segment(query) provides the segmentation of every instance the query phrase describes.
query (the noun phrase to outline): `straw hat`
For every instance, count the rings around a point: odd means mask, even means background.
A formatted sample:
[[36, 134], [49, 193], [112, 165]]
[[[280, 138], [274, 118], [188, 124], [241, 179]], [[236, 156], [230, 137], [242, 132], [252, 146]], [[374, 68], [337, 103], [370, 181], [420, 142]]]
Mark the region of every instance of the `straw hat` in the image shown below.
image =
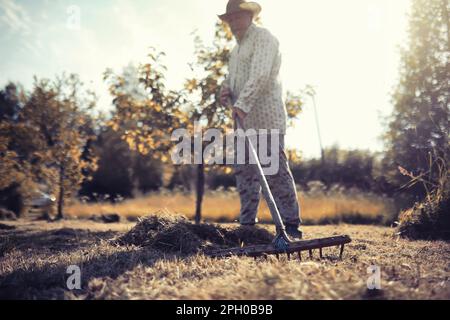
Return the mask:
[[250, 2], [243, 0], [229, 0], [228, 5], [227, 3], [226, 13], [222, 14], [223, 15], [218, 15], [219, 18], [226, 21], [228, 16], [234, 13], [242, 11], [248, 11], [252, 13], [253, 13], [253, 18], [256, 18], [259, 13], [260, 13], [262, 9], [260, 5], [258, 3], [254, 2]]

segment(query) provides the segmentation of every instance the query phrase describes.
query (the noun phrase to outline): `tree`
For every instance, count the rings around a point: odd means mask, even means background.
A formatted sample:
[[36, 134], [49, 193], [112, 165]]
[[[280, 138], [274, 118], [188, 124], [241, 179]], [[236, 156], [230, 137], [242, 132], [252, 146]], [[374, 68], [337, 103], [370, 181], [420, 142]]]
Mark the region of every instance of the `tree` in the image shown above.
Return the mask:
[[22, 88], [11, 82], [4, 88], [4, 89], [0, 91], [0, 121], [16, 122], [18, 118], [19, 113], [22, 107], [22, 103], [24, 99], [24, 93]]
[[324, 149], [324, 158], [319, 159], [295, 160], [298, 156], [290, 154], [289, 158], [292, 162], [292, 171], [296, 182], [306, 188], [309, 182], [314, 181], [321, 181], [328, 189], [336, 184], [346, 188], [357, 188], [360, 190], [368, 192], [381, 192], [378, 183], [374, 177], [375, 166], [377, 165], [377, 160], [375, 155], [365, 150], [349, 150], [341, 149], [336, 145]]
[[[162, 174], [156, 174], [155, 170], [163, 170], [162, 164], [167, 164], [170, 159], [169, 152], [172, 147], [171, 134], [173, 129], [180, 128], [186, 123], [186, 118], [181, 106], [185, 103], [183, 93], [166, 89], [164, 73], [166, 68], [161, 61], [165, 54], [156, 50], [155, 48], [150, 48], [147, 61], [137, 66], [130, 65], [124, 69], [121, 74], [116, 74], [110, 68], [104, 72], [104, 79], [109, 85], [109, 90], [113, 98], [114, 109], [109, 120], [106, 124], [126, 142], [131, 152], [129, 156], [130, 162], [128, 167], [133, 190], [139, 189], [143, 192], [154, 189], [162, 184]], [[143, 175], [141, 170], [151, 168], [153, 175], [149, 172]]]
[[[164, 162], [169, 161], [167, 154], [171, 147], [170, 134], [170, 128], [180, 128], [184, 118], [184, 113], [178, 108], [182, 102], [183, 96], [175, 91], [166, 89], [164, 76], [165, 66], [158, 62], [165, 53], [157, 53], [153, 47], [148, 55], [149, 61], [138, 66], [134, 73], [117, 75], [109, 68], [104, 74], [104, 80], [109, 83], [109, 91], [114, 98], [113, 103], [115, 107], [111, 118], [107, 123], [113, 130], [122, 133], [122, 137], [128, 144], [132, 150], [137, 150], [143, 154], [149, 154], [156, 159], [160, 159]], [[130, 92], [129, 87], [130, 81], [134, 81], [134, 76], [138, 79], [139, 95]]]
[[[220, 104], [218, 95], [221, 83], [226, 75], [229, 56], [231, 48], [232, 33], [224, 22], [220, 21], [216, 23], [215, 34], [212, 47], [207, 47], [203, 42], [199, 36], [195, 36], [195, 48], [196, 62], [191, 64], [191, 69], [197, 76], [185, 81], [185, 87], [190, 99], [190, 103], [186, 111], [188, 121], [187, 125], [190, 131], [193, 132], [193, 124], [202, 121], [203, 128], [217, 128], [223, 131], [232, 127], [230, 119], [230, 110]], [[203, 154], [201, 163], [196, 165], [196, 182], [195, 186], [196, 194], [196, 203], [195, 222], [199, 223], [201, 219], [201, 214], [205, 185], [205, 168]]]
[[92, 152], [98, 160], [98, 167], [93, 175], [91, 180], [84, 182], [79, 194], [92, 200], [98, 200], [97, 195], [104, 199], [109, 199], [114, 202], [115, 199], [128, 198], [135, 196], [135, 192], [139, 191], [144, 193], [158, 189], [162, 184], [162, 170], [159, 160], [155, 159], [148, 154], [145, 155], [135, 151], [130, 150], [129, 146], [122, 138], [122, 133], [114, 131], [110, 127], [104, 126], [92, 146]]
[[19, 117], [25, 101], [25, 93], [17, 84], [9, 83], [4, 90], [0, 90], [0, 205], [5, 207], [13, 211], [19, 216], [24, 213], [25, 205], [25, 199], [30, 195], [30, 191], [35, 187], [34, 171], [33, 164], [37, 164], [36, 152], [41, 148], [36, 138], [36, 129], [27, 126], [21, 122]]
[[125, 141], [121, 138], [121, 134], [114, 131], [110, 128], [106, 127], [99, 133], [95, 142], [92, 148], [94, 154], [98, 160], [97, 164], [98, 168], [93, 175], [91, 180], [84, 182], [80, 191], [80, 196], [87, 197], [91, 200], [98, 200], [96, 195], [101, 195], [103, 199], [108, 197], [112, 200], [119, 198], [124, 198], [131, 197], [133, 187], [130, 169], [132, 165], [130, 150]]
[[96, 102], [95, 94], [91, 91], [82, 89], [83, 84], [77, 75], [73, 74], [68, 75], [64, 74], [53, 82], [47, 79], [40, 79], [35, 78], [34, 87], [21, 112], [20, 118], [23, 125], [35, 131], [34, 144], [39, 146], [33, 154], [37, 159], [33, 167], [37, 168], [35, 172], [36, 179], [56, 188], [57, 196], [57, 219], [63, 218], [64, 203], [65, 199], [75, 194], [86, 177], [83, 172], [96, 169], [96, 158], [86, 158], [85, 147], [87, 143], [95, 137], [92, 127], [94, 120], [91, 113], [95, 106]]
[[[411, 186], [410, 192], [416, 198], [423, 198], [427, 192], [427, 188], [437, 184], [440, 174], [438, 169], [442, 159], [448, 163], [450, 156], [449, 134], [450, 124], [449, 95], [450, 91], [449, 46], [449, 6], [447, 0], [413, 0], [409, 28], [409, 40], [408, 47], [403, 50], [400, 73], [400, 81], [392, 97], [394, 110], [388, 121], [388, 128], [384, 137], [387, 149], [385, 158], [383, 162], [388, 180], [396, 186]], [[429, 184], [409, 184], [409, 177], [403, 174], [399, 169], [412, 172], [414, 176], [427, 175]]]

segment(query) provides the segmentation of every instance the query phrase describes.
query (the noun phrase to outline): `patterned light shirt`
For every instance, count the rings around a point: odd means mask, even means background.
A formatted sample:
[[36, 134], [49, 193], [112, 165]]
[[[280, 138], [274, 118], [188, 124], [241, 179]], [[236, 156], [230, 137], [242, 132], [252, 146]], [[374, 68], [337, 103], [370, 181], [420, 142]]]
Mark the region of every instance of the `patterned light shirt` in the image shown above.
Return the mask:
[[232, 98], [233, 105], [247, 113], [244, 123], [245, 129], [279, 129], [281, 134], [285, 134], [287, 113], [282, 97], [282, 86], [279, 75], [281, 63], [281, 54], [279, 50], [279, 42], [267, 29], [251, 24], [243, 38], [237, 44], [231, 52], [229, 62], [229, 74], [222, 87], [227, 86], [231, 89], [233, 97]]

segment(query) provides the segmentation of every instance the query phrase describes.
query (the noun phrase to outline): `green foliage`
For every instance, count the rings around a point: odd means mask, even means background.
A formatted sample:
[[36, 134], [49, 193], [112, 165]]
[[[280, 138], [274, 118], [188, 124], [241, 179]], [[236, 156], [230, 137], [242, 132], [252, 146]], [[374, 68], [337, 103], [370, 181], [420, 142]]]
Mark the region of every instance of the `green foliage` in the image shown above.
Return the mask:
[[424, 201], [416, 203], [412, 208], [402, 211], [399, 217], [399, 222], [398, 231], [400, 236], [416, 239], [450, 239], [450, 180], [448, 180], [443, 188], [437, 189], [427, 197]]
[[104, 198], [109, 197], [113, 200], [119, 197], [132, 197], [133, 184], [131, 178], [131, 169], [132, 165], [131, 152], [126, 142], [122, 139], [120, 134], [109, 128], [105, 128], [99, 134], [97, 139], [92, 147], [93, 153], [98, 159], [98, 168], [90, 181], [85, 181], [80, 191], [80, 195], [88, 198], [93, 201], [94, 195], [100, 195]]
[[221, 105], [219, 101], [219, 92], [221, 84], [228, 70], [229, 55], [232, 47], [232, 33], [226, 24], [221, 21], [217, 21], [215, 28], [215, 35], [212, 47], [206, 46], [198, 35], [195, 38], [195, 53], [196, 59], [195, 63], [191, 64], [191, 69], [196, 76], [186, 81], [185, 86], [188, 98], [190, 102], [186, 111], [189, 119], [192, 125], [194, 121], [205, 120], [204, 127], [225, 128], [232, 128], [231, 111]]
[[[388, 121], [388, 129], [384, 137], [387, 146], [387, 150], [383, 165], [389, 182], [399, 187], [407, 185], [410, 177], [405, 176], [398, 170], [399, 166], [411, 172], [416, 176], [420, 176], [427, 172], [430, 183], [436, 185], [440, 178], [437, 166], [437, 158], [450, 160], [450, 147], [449, 140], [450, 120], [449, 97], [450, 90], [449, 47], [449, 6], [447, 0], [413, 0], [410, 20], [408, 48], [403, 50], [399, 84], [393, 95], [394, 110]], [[406, 191], [412, 195], [412, 200], [425, 198], [427, 191], [424, 184], [414, 184]]]
[[[68, 76], [64, 74], [53, 82], [47, 79], [35, 79], [34, 86], [30, 94], [26, 95], [22, 92], [15, 95], [21, 99], [11, 98], [0, 106], [3, 114], [0, 124], [0, 150], [1, 162], [0, 169], [1, 181], [0, 190], [7, 190], [15, 185], [22, 197], [26, 198], [36, 188], [38, 184], [47, 186], [47, 191], [58, 195], [58, 217], [63, 217], [63, 211], [64, 199], [74, 195], [82, 182], [96, 166], [96, 159], [92, 157], [86, 148], [87, 143], [96, 137], [93, 130], [95, 120], [90, 113], [95, 106], [95, 96], [91, 91], [83, 90], [82, 84], [77, 75], [72, 74]], [[19, 108], [7, 108], [15, 101], [21, 101]], [[11, 85], [2, 92], [10, 92]], [[12, 109], [17, 114], [10, 114]]]
[[162, 186], [162, 175], [163, 169], [161, 163], [148, 154], [144, 155], [130, 149], [128, 145], [121, 137], [121, 133], [115, 131], [106, 126], [99, 134], [97, 139], [92, 147], [93, 153], [98, 159], [98, 169], [93, 175], [91, 181], [85, 181], [80, 192], [81, 196], [86, 197], [90, 200], [97, 200], [94, 194], [102, 199], [112, 200], [137, 196], [137, 192], [145, 193], [156, 190]]
[[324, 161], [317, 159], [302, 160], [297, 158], [297, 161], [291, 161], [291, 167], [296, 183], [301, 185], [306, 189], [309, 181], [320, 181], [328, 188], [337, 185], [347, 188], [356, 188], [362, 191], [371, 192], [383, 193], [382, 186], [379, 185], [375, 170], [378, 162], [377, 155], [364, 150], [343, 150], [336, 146], [324, 149]]
[[449, 188], [450, 180], [450, 171], [448, 165], [450, 161], [450, 119], [449, 96], [450, 92], [449, 45], [450, 34], [449, 5], [447, 0], [413, 0], [409, 28], [409, 43], [407, 48], [403, 50], [399, 84], [393, 95], [394, 111], [389, 121], [388, 130], [384, 138], [388, 146], [383, 165], [388, 179], [402, 191], [411, 195], [408, 207], [413, 206], [399, 214], [399, 230], [401, 235], [416, 238], [448, 237], [450, 232]]
[[[450, 239], [450, 169], [448, 160], [442, 158], [436, 157], [435, 163], [430, 163], [430, 171], [417, 176], [403, 168], [400, 168], [400, 172], [411, 179], [407, 186], [415, 185], [421, 183], [426, 191], [426, 196], [424, 200], [417, 202], [410, 208], [401, 212], [399, 219], [399, 224], [398, 229], [401, 236], [417, 239], [421, 238], [430, 239], [440, 239], [438, 238]], [[438, 182], [430, 181], [434, 176], [431, 175], [431, 169], [436, 166], [437, 169]]]
[[34, 167], [31, 164], [36, 162], [36, 153], [39, 147], [33, 143], [36, 132], [20, 121], [20, 114], [25, 99], [23, 90], [11, 82], [4, 89], [0, 91], [0, 207], [4, 207], [12, 211], [20, 217], [26, 211], [25, 200], [35, 186], [33, 178]]
[[170, 138], [173, 129], [181, 127], [185, 117], [180, 107], [183, 103], [183, 96], [175, 91], [166, 89], [164, 74], [166, 68], [160, 61], [164, 53], [156, 53], [154, 48], [148, 55], [149, 61], [144, 64], [140, 64], [136, 69], [126, 70], [120, 75], [116, 74], [109, 68], [104, 74], [104, 79], [109, 83], [109, 90], [113, 98], [114, 109], [111, 120], [106, 124], [114, 130], [121, 133], [123, 138], [128, 144], [131, 150], [136, 150], [143, 154], [149, 154], [156, 159], [166, 162], [169, 160], [167, 153], [172, 145]]

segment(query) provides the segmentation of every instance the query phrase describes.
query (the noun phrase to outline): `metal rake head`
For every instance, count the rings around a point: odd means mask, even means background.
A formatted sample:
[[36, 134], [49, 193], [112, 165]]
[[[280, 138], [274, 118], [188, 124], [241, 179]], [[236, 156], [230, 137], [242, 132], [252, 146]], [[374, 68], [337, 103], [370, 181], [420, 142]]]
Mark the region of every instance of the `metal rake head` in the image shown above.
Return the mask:
[[222, 257], [238, 256], [261, 257], [266, 257], [269, 255], [276, 255], [278, 259], [281, 254], [287, 254], [289, 260], [292, 254], [297, 253], [300, 261], [302, 259], [301, 254], [302, 251], [308, 251], [311, 259], [313, 258], [313, 249], [319, 249], [321, 259], [323, 257], [323, 253], [322, 249], [328, 247], [340, 246], [340, 258], [342, 259], [344, 249], [344, 245], [351, 242], [351, 238], [347, 235], [307, 240], [295, 241], [290, 241], [281, 234], [277, 234], [277, 236], [272, 244], [262, 245], [257, 245], [238, 248], [223, 249], [206, 252], [206, 255], [217, 258]]

